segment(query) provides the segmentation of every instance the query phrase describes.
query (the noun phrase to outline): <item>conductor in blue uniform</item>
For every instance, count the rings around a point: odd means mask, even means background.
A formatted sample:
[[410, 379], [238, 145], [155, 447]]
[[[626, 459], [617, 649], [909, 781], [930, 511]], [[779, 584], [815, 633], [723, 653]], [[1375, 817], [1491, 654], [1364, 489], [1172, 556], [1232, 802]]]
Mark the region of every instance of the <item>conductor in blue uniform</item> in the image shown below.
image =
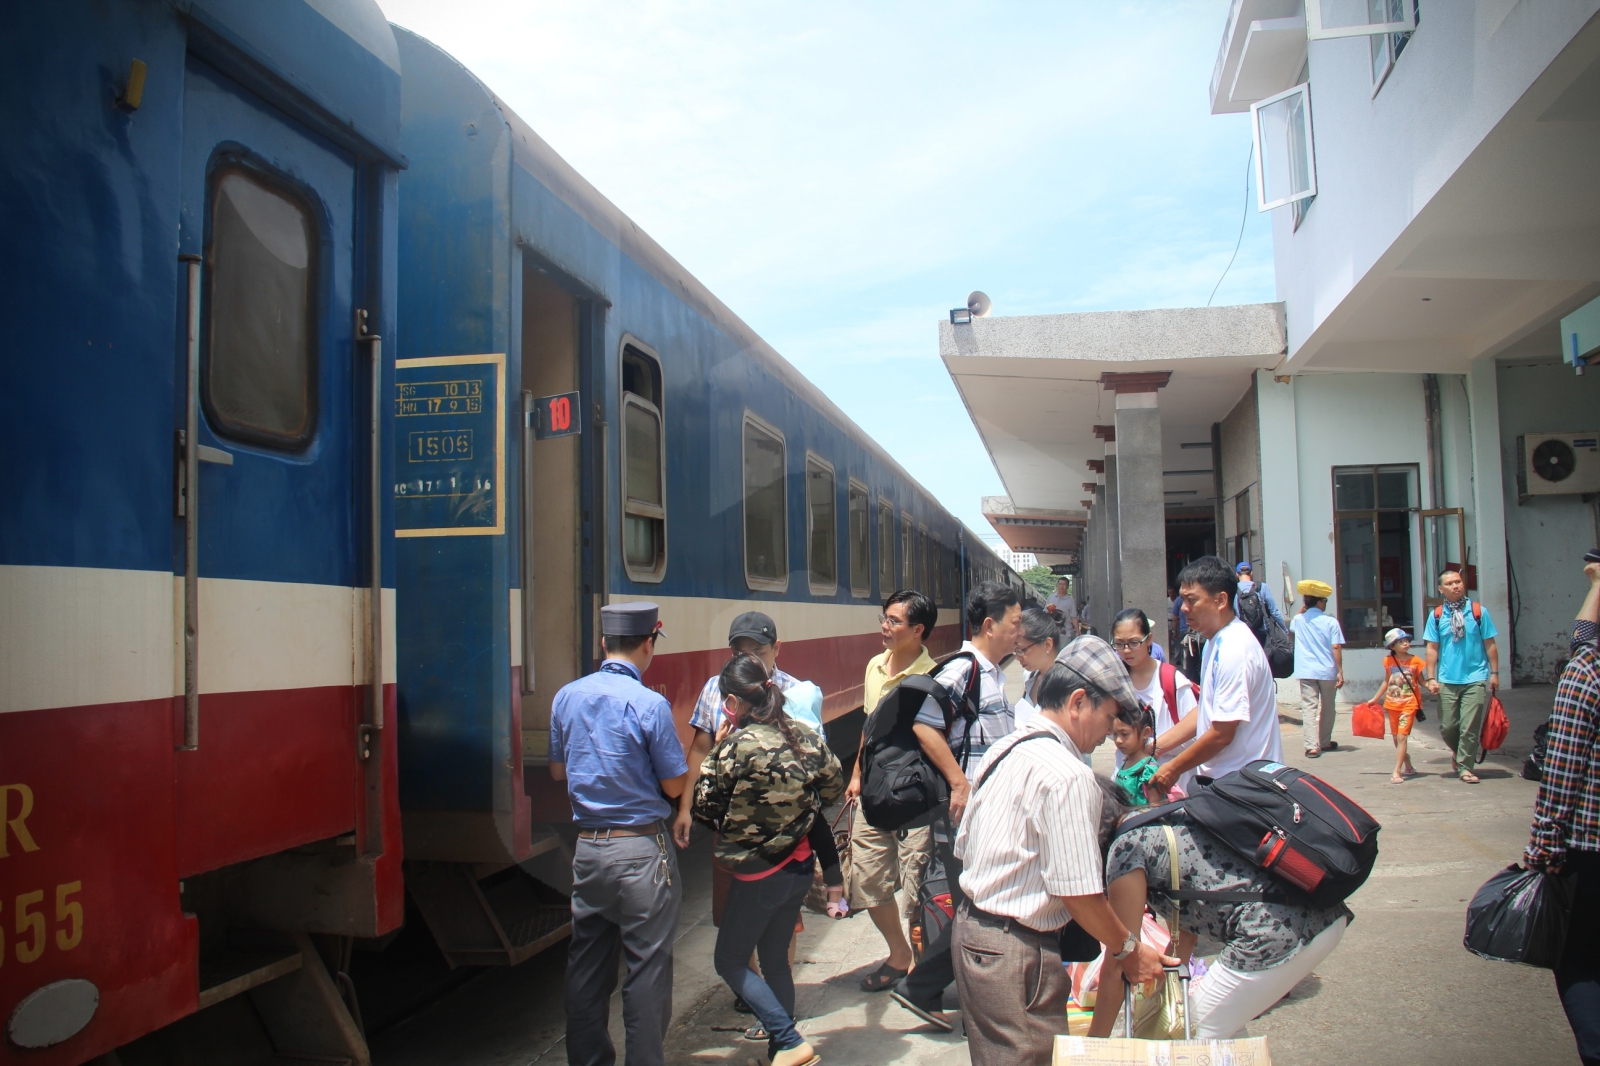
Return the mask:
[[621, 958], [626, 959], [623, 1001], [627, 1066], [658, 1066], [664, 1062], [663, 1042], [671, 1018], [672, 947], [681, 905], [682, 887], [669, 822], [688, 772], [668, 700], [641, 683], [661, 634], [656, 603], [627, 603], [601, 608], [604, 660], [598, 672], [565, 685], [553, 699], [549, 768], [555, 781], [565, 781], [579, 834], [573, 865], [572, 928], [565, 988], [567, 1060], [573, 1066], [613, 1066], [617, 1056], [608, 1032], [609, 1006]]

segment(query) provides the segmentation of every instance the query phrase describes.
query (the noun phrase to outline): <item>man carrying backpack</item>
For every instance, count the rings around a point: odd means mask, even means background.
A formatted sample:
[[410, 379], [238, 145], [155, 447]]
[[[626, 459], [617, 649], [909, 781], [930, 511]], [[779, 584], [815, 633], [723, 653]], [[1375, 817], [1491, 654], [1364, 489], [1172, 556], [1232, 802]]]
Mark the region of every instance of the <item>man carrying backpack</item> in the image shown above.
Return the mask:
[[1473, 773], [1479, 754], [1479, 738], [1489, 700], [1499, 689], [1497, 630], [1489, 612], [1478, 602], [1468, 600], [1464, 580], [1459, 572], [1447, 569], [1439, 577], [1438, 590], [1445, 601], [1428, 614], [1423, 638], [1426, 644], [1427, 689], [1439, 698], [1441, 736], [1454, 753], [1452, 768], [1464, 783], [1475, 784], [1481, 780]]
[[[913, 963], [912, 951], [904, 931], [895, 893], [903, 886], [909, 897], [915, 894], [914, 878], [926, 860], [930, 830], [927, 826], [908, 830], [881, 829], [870, 824], [858, 805], [852, 819], [848, 897], [852, 911], [866, 910], [889, 948], [888, 958], [859, 983], [864, 992], [884, 992], [909, 973]], [[885, 600], [879, 626], [885, 651], [868, 662], [865, 675], [864, 706], [869, 715], [884, 697], [909, 676], [930, 674], [936, 665], [923, 643], [937, 622], [938, 609], [930, 598], [917, 590], [905, 589], [894, 592]], [[846, 802], [857, 800], [862, 788], [862, 769], [858, 761], [846, 791]]]
[[[1005, 679], [1000, 665], [1014, 650], [1021, 628], [1021, 601], [1015, 590], [998, 582], [983, 582], [970, 592], [964, 610], [970, 638], [934, 675], [934, 679], [949, 695], [949, 704], [959, 712], [952, 719], [934, 696], [924, 700], [913, 729], [930, 762], [944, 775], [950, 786], [949, 815], [933, 825], [933, 863], [942, 863], [955, 905], [960, 903], [960, 866], [951, 849], [955, 827], [960, 823], [969, 795], [969, 779], [992, 744], [1014, 732], [1014, 716], [1005, 694]], [[896, 985], [892, 998], [925, 1021], [947, 1032], [954, 1028], [942, 1009], [943, 992], [954, 980], [949, 929], [926, 945], [917, 967]]]
[[1236, 564], [1235, 572], [1238, 583], [1238, 591], [1234, 598], [1234, 613], [1265, 643], [1268, 617], [1275, 620], [1279, 626], [1287, 627], [1287, 623], [1269, 588], [1254, 581], [1252, 564], [1247, 559]]

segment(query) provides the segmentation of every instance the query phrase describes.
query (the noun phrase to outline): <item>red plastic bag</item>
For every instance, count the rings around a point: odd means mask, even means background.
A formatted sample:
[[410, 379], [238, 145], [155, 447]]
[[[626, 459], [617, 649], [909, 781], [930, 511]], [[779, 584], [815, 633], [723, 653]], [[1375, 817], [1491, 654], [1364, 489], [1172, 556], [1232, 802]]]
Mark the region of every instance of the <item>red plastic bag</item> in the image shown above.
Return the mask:
[[1351, 719], [1352, 731], [1355, 736], [1376, 739], [1384, 739], [1387, 717], [1382, 705], [1368, 702], [1356, 705], [1352, 711]]
[[1497, 696], [1491, 696], [1480, 738], [1480, 746], [1485, 753], [1494, 751], [1500, 748], [1506, 740], [1509, 732], [1509, 722], [1501, 702]]

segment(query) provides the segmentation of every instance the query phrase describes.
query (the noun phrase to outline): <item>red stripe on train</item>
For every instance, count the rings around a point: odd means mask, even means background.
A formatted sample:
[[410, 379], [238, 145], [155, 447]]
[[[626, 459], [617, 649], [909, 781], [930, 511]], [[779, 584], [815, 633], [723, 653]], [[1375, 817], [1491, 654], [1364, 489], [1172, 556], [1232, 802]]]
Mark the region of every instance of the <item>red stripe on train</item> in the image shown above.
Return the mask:
[[[354, 712], [361, 690], [339, 688], [206, 695], [202, 701], [199, 752], [174, 751], [174, 720], [181, 717], [181, 698], [0, 714], [0, 907], [4, 914], [4, 964], [0, 966], [0, 1015], [38, 987], [69, 977], [89, 979], [100, 989], [100, 1006], [84, 1031], [56, 1047], [25, 1053], [26, 1063], [54, 1066], [82, 1062], [194, 1011], [198, 1003], [198, 931], [181, 909], [178, 882], [186, 876], [350, 831], [358, 818], [363, 775], [354, 751]], [[372, 907], [379, 933], [397, 927], [403, 917], [396, 753], [392, 739], [383, 745], [385, 852], [374, 864]], [[393, 686], [386, 688], [388, 722], [394, 722]], [[0, 1044], [0, 1062], [14, 1061], [16, 1050]]]

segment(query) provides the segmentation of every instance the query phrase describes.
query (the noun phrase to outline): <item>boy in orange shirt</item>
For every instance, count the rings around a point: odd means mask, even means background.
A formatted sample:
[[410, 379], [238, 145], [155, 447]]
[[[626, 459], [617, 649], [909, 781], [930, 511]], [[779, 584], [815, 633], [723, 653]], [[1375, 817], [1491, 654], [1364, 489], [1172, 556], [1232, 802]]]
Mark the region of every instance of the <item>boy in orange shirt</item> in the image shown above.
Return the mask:
[[1388, 715], [1397, 753], [1395, 768], [1391, 778], [1391, 783], [1401, 783], [1417, 773], [1409, 758], [1408, 740], [1414, 722], [1421, 713], [1421, 692], [1425, 665], [1424, 660], [1411, 654], [1411, 639], [1402, 629], [1394, 628], [1385, 633], [1384, 642], [1389, 651], [1383, 662], [1385, 677], [1372, 702], [1381, 702]]

